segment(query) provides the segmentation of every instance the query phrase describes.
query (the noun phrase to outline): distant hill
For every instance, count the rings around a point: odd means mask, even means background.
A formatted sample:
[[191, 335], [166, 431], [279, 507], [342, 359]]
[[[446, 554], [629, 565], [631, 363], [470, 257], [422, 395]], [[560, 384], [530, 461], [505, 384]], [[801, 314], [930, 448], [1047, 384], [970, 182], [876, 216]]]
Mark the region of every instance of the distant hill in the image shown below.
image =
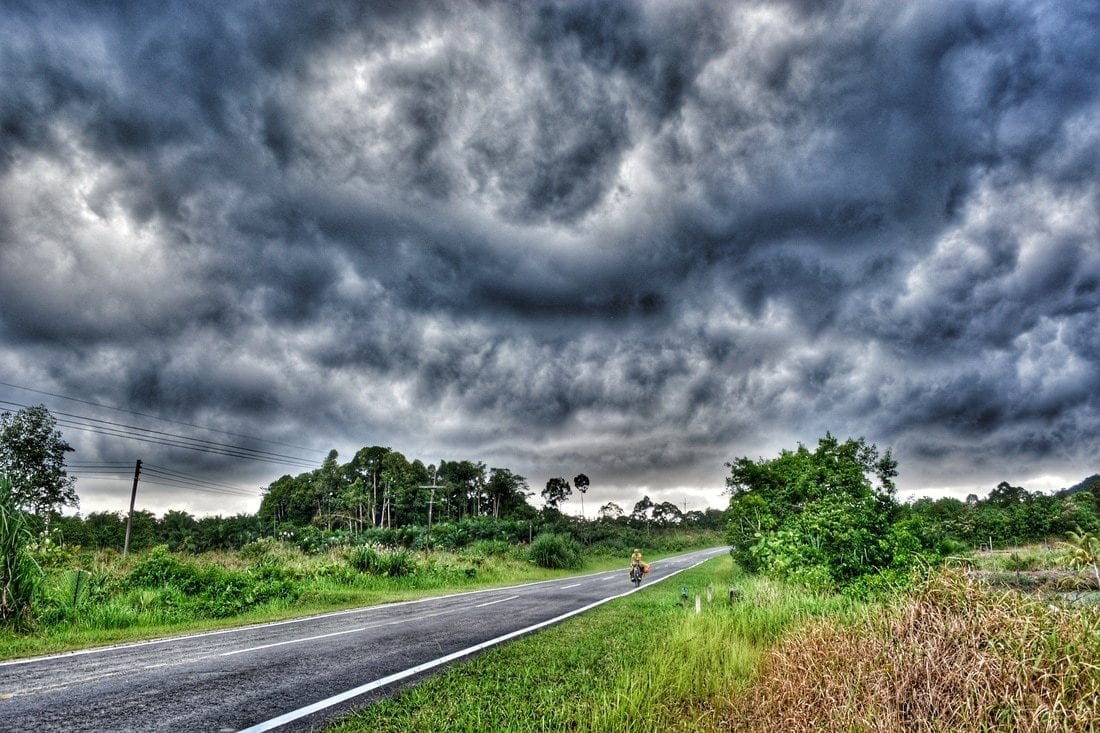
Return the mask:
[[1065, 497], [1083, 491], [1090, 491], [1095, 495], [1100, 496], [1100, 474], [1094, 474], [1079, 483], [1071, 487], [1060, 490], [1056, 495], [1060, 497]]

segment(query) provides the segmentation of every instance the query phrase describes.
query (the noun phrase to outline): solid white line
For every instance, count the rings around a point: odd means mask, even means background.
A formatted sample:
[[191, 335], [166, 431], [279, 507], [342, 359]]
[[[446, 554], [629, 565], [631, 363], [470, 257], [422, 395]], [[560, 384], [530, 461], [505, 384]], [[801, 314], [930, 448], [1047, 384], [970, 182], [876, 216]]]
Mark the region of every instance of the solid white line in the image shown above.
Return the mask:
[[519, 597], [519, 595], [515, 595], [508, 597], [475, 605], [475, 608], [479, 608], [488, 606], [507, 601], [512, 600]]
[[[534, 631], [554, 624], [599, 606], [643, 589], [642, 587], [634, 587], [624, 592], [598, 601], [542, 622], [495, 638], [373, 681], [241, 730], [239, 733], [260, 733], [271, 730], [311, 714], [354, 698], [374, 690], [451, 662]], [[650, 585], [657, 583], [712, 559], [713, 555], [708, 555], [691, 566], [679, 569], [653, 581]]]

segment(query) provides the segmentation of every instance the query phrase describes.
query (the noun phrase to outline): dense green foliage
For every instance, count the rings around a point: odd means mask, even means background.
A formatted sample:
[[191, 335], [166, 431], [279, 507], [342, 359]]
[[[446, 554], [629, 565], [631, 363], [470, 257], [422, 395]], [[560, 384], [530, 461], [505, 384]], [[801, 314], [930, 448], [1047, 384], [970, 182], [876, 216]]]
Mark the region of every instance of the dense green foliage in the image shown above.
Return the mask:
[[986, 546], [1005, 547], [1044, 541], [1052, 537], [1063, 538], [1071, 531], [1100, 532], [1100, 515], [1097, 510], [1097, 495], [1100, 491], [1100, 483], [1092, 483], [1092, 488], [1053, 494], [1032, 492], [1002, 481], [984, 499], [972, 494], [964, 501], [951, 497], [936, 499], [922, 498], [901, 508], [902, 524], [926, 544], [949, 552]]
[[[801, 445], [794, 451], [783, 451], [776, 459], [754, 461], [742, 457], [727, 465], [731, 470], [727, 483], [733, 495], [729, 507], [728, 539], [737, 562], [749, 571], [759, 571], [778, 578], [792, 578], [823, 589], [849, 586], [862, 576], [873, 575], [890, 568], [905, 567], [913, 559], [909, 539], [891, 527], [897, 511], [893, 481], [897, 468], [889, 450], [880, 456], [876, 447], [860, 438], [841, 442], [827, 433], [813, 452]], [[871, 483], [869, 474], [878, 478], [878, 486]]]
[[1014, 546], [1066, 537], [1070, 532], [1096, 532], [1100, 527], [1095, 492], [1100, 492], [1100, 482], [1089, 479], [1073, 489], [1051, 495], [1034, 492], [1001, 481], [984, 500], [972, 494], [965, 502], [951, 497], [934, 500], [925, 498], [903, 505], [895, 500], [893, 479], [898, 470], [889, 450], [880, 456], [877, 447], [861, 439], [838, 440], [827, 433], [814, 451], [800, 444], [796, 450], [783, 450], [777, 458], [753, 460], [742, 457], [730, 463], [727, 484], [732, 494], [728, 512], [727, 538], [740, 565], [751, 571], [798, 581], [823, 590], [846, 588], [852, 593], [866, 594], [904, 582], [909, 566], [986, 546]]
[[582, 557], [580, 545], [568, 535], [545, 533], [539, 535], [531, 544], [529, 552], [533, 561], [541, 567], [554, 569], [569, 568], [579, 568], [582, 564]]
[[38, 593], [42, 574], [29, 549], [31, 535], [25, 526], [22, 513], [16, 508], [11, 485], [6, 476], [0, 475], [0, 623], [23, 627], [27, 626], [33, 618], [33, 603]]
[[349, 462], [340, 465], [336, 451], [332, 451], [319, 469], [294, 476], [282, 476], [267, 487], [258, 515], [264, 525], [316, 526], [328, 530], [340, 528], [356, 533], [371, 529], [456, 521], [472, 516], [490, 516], [496, 518], [529, 519], [536, 512], [525, 500], [531, 494], [525, 479], [505, 468], [487, 468], [484, 463], [467, 461], [440, 461], [438, 467], [425, 465], [418, 459], [410, 462], [403, 454], [387, 447], [370, 446], [360, 449]]

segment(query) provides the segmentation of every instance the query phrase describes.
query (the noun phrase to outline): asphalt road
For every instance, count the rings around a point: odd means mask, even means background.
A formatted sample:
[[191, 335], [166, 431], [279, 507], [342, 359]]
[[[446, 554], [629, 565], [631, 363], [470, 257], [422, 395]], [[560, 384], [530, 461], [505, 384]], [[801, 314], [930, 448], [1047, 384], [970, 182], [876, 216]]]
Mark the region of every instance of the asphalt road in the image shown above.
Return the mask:
[[[0, 731], [163, 731], [316, 730], [329, 720], [372, 702], [451, 663], [635, 591], [623, 570], [378, 606], [275, 623], [37, 658], [0, 662]], [[717, 548], [654, 561], [642, 589], [729, 549]]]

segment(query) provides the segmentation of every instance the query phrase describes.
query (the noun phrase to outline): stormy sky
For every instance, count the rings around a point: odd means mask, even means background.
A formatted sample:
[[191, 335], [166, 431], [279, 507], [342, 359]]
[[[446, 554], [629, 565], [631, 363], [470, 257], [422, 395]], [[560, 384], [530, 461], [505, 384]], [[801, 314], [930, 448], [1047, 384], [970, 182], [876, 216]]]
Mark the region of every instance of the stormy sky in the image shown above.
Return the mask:
[[[1038, 491], [1069, 486], [1100, 469], [1100, 10], [1095, 0], [814, 2], [386, 2], [80, 3], [0, 0], [0, 410], [41, 402], [61, 414], [80, 474], [81, 512], [127, 508], [131, 481], [94, 474], [140, 458], [183, 480], [142, 485], [138, 508], [226, 514], [257, 509], [261, 487], [337, 449], [343, 461], [364, 445], [384, 444], [425, 462], [470, 459], [522, 473], [537, 493], [552, 476], [589, 475], [586, 513], [611, 500], [629, 509], [643, 494], [692, 509], [724, 506], [725, 461], [770, 456], [832, 432], [894, 449], [900, 496], [985, 493], [1003, 479]], [[243, 448], [243, 456], [180, 448], [178, 435]], [[114, 425], [129, 426], [161, 444], [121, 437]]]

